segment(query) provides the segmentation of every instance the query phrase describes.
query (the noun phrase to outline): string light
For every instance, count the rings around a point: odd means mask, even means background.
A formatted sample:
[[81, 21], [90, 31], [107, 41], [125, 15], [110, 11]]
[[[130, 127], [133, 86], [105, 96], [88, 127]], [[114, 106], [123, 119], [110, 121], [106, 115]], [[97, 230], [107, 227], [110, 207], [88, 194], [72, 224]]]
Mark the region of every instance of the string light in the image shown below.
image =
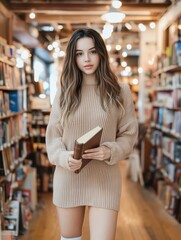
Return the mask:
[[146, 26], [144, 24], [140, 23], [139, 22], [138, 26], [141, 32], [147, 31], [146, 30]]
[[132, 45], [131, 44], [127, 44], [126, 48], [129, 50], [133, 49], [132, 48]]
[[117, 51], [121, 50], [122, 46], [121, 48], [121, 45], [117, 44], [115, 47], [115, 48]]
[[123, 57], [127, 57], [128, 53], [127, 55], [127, 52], [123, 51], [122, 54]]
[[150, 26], [151, 29], [155, 29], [156, 25], [155, 22], [150, 22], [149, 26]]
[[29, 18], [31, 19], [35, 19], [36, 18], [36, 14], [34, 10], [32, 9], [30, 13], [29, 14]]
[[127, 64], [124, 60], [121, 64], [122, 67], [126, 67], [127, 65]]

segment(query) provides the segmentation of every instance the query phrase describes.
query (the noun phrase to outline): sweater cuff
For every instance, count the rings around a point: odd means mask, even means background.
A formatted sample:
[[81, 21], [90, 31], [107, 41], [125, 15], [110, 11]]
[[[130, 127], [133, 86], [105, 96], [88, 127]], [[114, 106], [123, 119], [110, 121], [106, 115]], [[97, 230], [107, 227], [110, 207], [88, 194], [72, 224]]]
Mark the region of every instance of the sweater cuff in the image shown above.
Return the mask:
[[59, 165], [65, 169], [70, 170], [68, 162], [70, 155], [73, 154], [73, 151], [61, 151], [58, 161], [58, 165]]
[[105, 142], [101, 145], [104, 146], [105, 146], [109, 148], [111, 152], [111, 154], [110, 158], [105, 160], [104, 162], [109, 165], [113, 165], [114, 164], [113, 161], [113, 154], [114, 156], [113, 151], [113, 145], [115, 145], [110, 142]]

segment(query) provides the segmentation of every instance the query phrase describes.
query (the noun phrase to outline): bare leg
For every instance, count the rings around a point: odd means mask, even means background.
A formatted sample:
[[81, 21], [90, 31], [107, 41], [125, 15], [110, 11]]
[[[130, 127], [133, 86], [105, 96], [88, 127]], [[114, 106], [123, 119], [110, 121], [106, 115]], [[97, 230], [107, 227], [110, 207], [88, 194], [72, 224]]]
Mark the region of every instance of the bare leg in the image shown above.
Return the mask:
[[114, 240], [116, 231], [117, 221], [118, 212], [113, 210], [108, 209], [104, 209], [92, 207], [89, 207], [89, 214], [90, 232], [90, 239], [93, 240], [98, 240], [102, 239], [107, 240]]
[[82, 227], [84, 219], [85, 207], [83, 206], [79, 206], [81, 207], [67, 208], [59, 208], [57, 207], [59, 222], [61, 230], [61, 235], [66, 238], [71, 238], [80, 237], [82, 234]]

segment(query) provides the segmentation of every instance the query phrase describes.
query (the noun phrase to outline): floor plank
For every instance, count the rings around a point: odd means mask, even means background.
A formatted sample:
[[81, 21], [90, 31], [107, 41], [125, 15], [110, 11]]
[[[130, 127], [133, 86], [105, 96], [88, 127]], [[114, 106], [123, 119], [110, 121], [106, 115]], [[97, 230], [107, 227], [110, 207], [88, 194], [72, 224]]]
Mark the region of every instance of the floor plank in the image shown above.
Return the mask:
[[[117, 227], [116, 240], [177, 240], [181, 239], [181, 225], [171, 216], [167, 214], [163, 207], [161, 203], [155, 195], [155, 194], [142, 187], [137, 183], [131, 182], [126, 176], [127, 162], [123, 161], [120, 165], [121, 170], [122, 174], [122, 190], [121, 207], [118, 218], [118, 223]], [[40, 200], [38, 208], [35, 212], [32, 219], [30, 223], [29, 229], [24, 236], [19, 237], [18, 239], [23, 240], [59, 240], [60, 233], [59, 230], [56, 212], [56, 210], [52, 203], [52, 194], [50, 193], [48, 194], [42, 194]], [[83, 240], [89, 240], [88, 213], [86, 210], [86, 212], [83, 230]]]

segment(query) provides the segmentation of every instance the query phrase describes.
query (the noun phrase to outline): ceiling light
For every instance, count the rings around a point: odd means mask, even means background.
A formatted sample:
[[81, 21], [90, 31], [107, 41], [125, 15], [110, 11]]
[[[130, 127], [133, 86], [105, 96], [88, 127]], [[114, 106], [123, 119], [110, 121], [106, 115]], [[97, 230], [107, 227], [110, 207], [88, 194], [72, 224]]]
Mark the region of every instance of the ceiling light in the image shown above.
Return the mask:
[[102, 15], [101, 18], [106, 21], [110, 23], [117, 23], [122, 22], [125, 17], [125, 14], [116, 10], [116, 9], [111, 6], [108, 12]]
[[113, 0], [112, 2], [112, 6], [115, 8], [120, 8], [122, 6], [122, 2], [118, 0]]

